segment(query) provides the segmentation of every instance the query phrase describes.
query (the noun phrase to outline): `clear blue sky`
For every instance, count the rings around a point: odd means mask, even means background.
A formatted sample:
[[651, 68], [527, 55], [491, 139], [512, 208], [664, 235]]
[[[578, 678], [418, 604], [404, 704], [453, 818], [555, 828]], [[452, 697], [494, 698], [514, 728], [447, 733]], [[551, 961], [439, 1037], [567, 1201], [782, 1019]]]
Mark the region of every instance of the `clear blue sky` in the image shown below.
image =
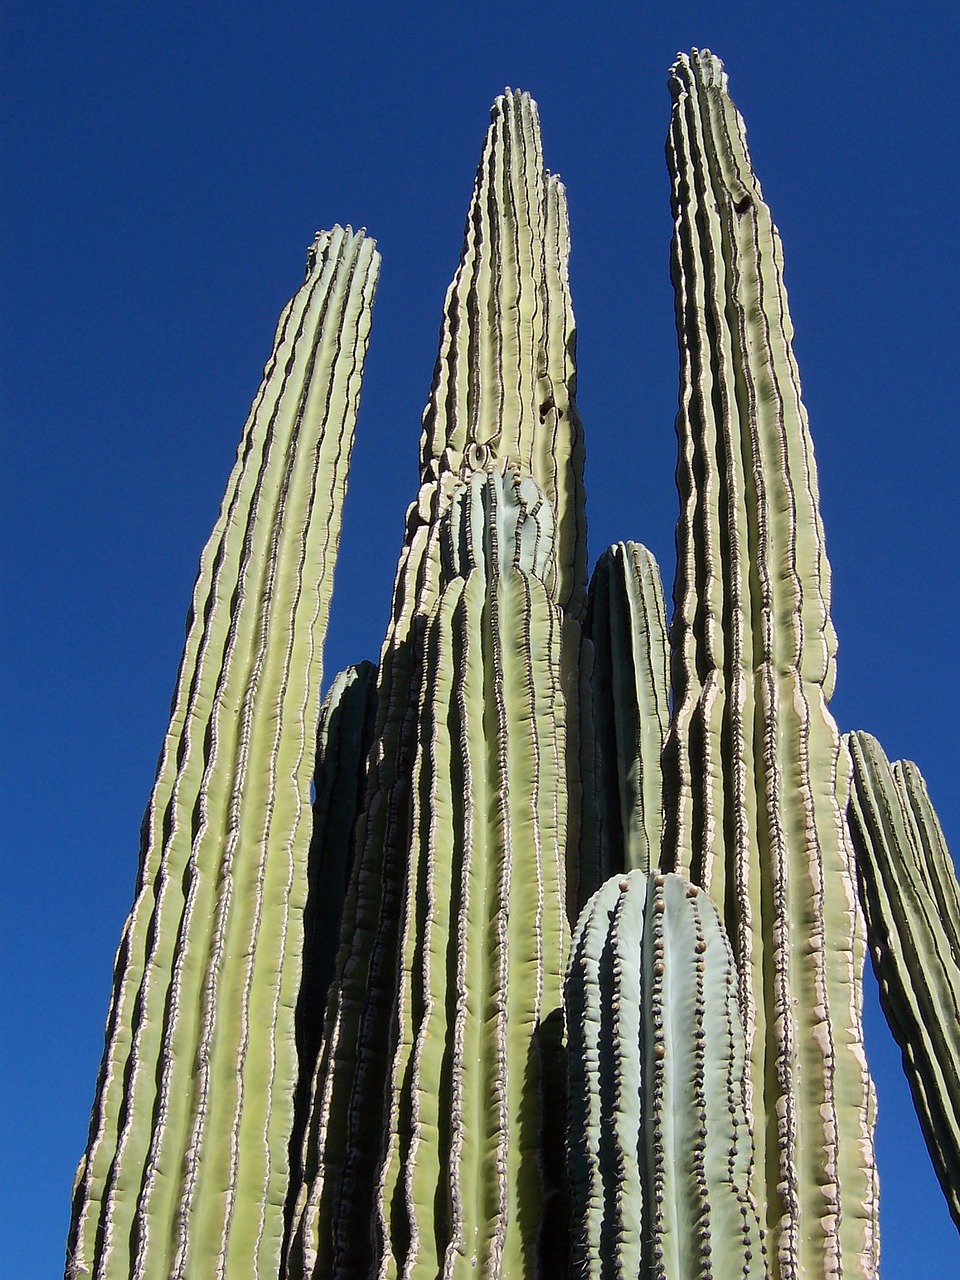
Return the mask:
[[[368, 226], [384, 257], [327, 651], [327, 675], [380, 649], [406, 503], [415, 495], [419, 418], [432, 372], [443, 291], [454, 268], [490, 100], [506, 85], [529, 89], [541, 105], [546, 161], [568, 184], [573, 239], [572, 286], [579, 331], [580, 403], [587, 434], [591, 558], [619, 537], [647, 542], [672, 581], [677, 363], [668, 264], [670, 221], [663, 151], [669, 108], [665, 77], [676, 50], [708, 45], [725, 58], [764, 190], [782, 232], [800, 364], [818, 457], [841, 656], [834, 710], [842, 728], [866, 728], [923, 769], [955, 854], [959, 850], [957, 637], [960, 632], [958, 533], [957, 22], [954, 3], [662, 3], [538, 1], [334, 5], [276, 1], [52, 4], [40, 0], [6, 10], [3, 356], [4, 698], [2, 1204], [5, 1273], [23, 1280], [60, 1274], [73, 1168], [85, 1143], [116, 944], [133, 893], [139, 828], [163, 734], [198, 554], [209, 532], [282, 304], [299, 283], [312, 232], [338, 221]], [[867, 1035], [879, 1091], [885, 1280], [960, 1276], [960, 1245], [927, 1161], [898, 1063], [871, 994]]]

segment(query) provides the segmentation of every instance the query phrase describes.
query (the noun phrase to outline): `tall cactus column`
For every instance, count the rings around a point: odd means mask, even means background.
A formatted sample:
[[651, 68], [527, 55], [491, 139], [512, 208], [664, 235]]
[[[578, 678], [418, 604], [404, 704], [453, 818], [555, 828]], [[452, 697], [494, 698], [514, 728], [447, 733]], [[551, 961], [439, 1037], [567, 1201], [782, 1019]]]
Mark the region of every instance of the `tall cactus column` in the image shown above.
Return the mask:
[[835, 639], [829, 616], [830, 583], [818, 505], [816, 468], [792, 350], [780, 242], [749, 162], [742, 121], [728, 95], [722, 65], [709, 52], [680, 58], [670, 79], [674, 102], [668, 148], [676, 229], [673, 254], [681, 360], [678, 562], [672, 635], [675, 721], [667, 748], [668, 805], [665, 863], [709, 889], [726, 923], [736, 959], [748, 1053], [748, 1102], [756, 1119], [756, 1193], [774, 1274], [786, 1280], [875, 1275], [877, 1198], [872, 1147], [872, 1088], [866, 1068], [860, 1017], [860, 983], [864, 946], [843, 811], [849, 786], [848, 763], [827, 704], [834, 682]]
[[309, 254], [306, 281], [281, 316], [274, 349], [242, 439], [217, 524], [202, 556], [167, 736], [145, 821], [137, 894], [116, 961], [113, 999], [87, 1152], [78, 1171], [67, 1266], [76, 1275], [107, 1278], [265, 1277], [279, 1267], [297, 1064], [294, 1017], [300, 978], [310, 825], [310, 796], [326, 627], [346, 480], [379, 257], [364, 234], [338, 228], [319, 235]]
[[568, 245], [563, 187], [543, 169], [537, 110], [527, 95], [507, 93], [494, 104], [457, 272], [447, 295], [435, 380], [423, 422], [420, 495], [410, 510], [381, 665], [378, 718], [365, 807], [358, 824], [356, 871], [344, 912], [343, 939], [303, 1162], [305, 1181], [289, 1250], [288, 1275], [513, 1277], [540, 1275], [540, 1250], [564, 1241], [549, 1224], [554, 1190], [562, 1175], [561, 1117], [549, 1140], [544, 1112], [562, 1081], [559, 1048], [561, 977], [567, 938], [568, 780], [580, 770], [577, 752], [566, 741], [567, 705], [573, 699], [586, 566], [581, 429], [574, 402], [573, 326], [566, 272]]
[[881, 1003], [898, 1045], [928, 1149], [955, 1224], [960, 1228], [960, 890], [954, 865], [918, 766], [907, 760], [890, 764], [877, 740], [859, 731], [847, 736], [854, 771], [849, 815], [873, 965], [880, 985]]

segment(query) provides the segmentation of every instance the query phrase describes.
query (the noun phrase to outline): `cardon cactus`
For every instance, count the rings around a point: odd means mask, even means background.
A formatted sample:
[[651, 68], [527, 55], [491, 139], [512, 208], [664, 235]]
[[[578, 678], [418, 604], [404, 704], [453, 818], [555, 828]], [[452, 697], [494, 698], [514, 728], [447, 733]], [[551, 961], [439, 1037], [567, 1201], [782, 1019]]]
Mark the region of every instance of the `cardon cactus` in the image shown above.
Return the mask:
[[730, 946], [710, 896], [678, 876], [634, 872], [610, 879], [587, 903], [574, 936], [565, 993], [570, 1069], [569, 1153], [575, 1274], [602, 1280], [648, 1276], [672, 1280], [757, 1280], [766, 1275], [758, 1216], [749, 1188], [753, 1149], [743, 1090], [745, 1051], [736, 993], [737, 978]]
[[379, 255], [365, 235], [337, 228], [318, 235], [308, 257], [307, 279], [280, 318], [274, 349], [246, 426], [217, 524], [201, 558], [170, 722], [146, 818], [136, 898], [117, 955], [106, 1042], [87, 1150], [77, 1174], [68, 1255], [71, 1273], [99, 1278], [208, 1276], [255, 1277], [277, 1272], [281, 1248], [297, 1063], [294, 1016], [300, 982], [315, 733], [320, 705], [322, 650]]
[[900, 760], [891, 766], [878, 742], [866, 733], [853, 733], [846, 738], [854, 767], [849, 819], [858, 855], [861, 896], [866, 916], [871, 957], [880, 985], [882, 1006], [898, 1044], [931, 1157], [955, 1223], [960, 1227], [960, 892], [956, 872], [921, 774], [914, 763]]
[[670, 82], [675, 96], [668, 147], [675, 221], [673, 264], [681, 361], [678, 561], [672, 630], [674, 719], [668, 740], [664, 864], [707, 888], [724, 917], [738, 967], [740, 1007], [747, 1038], [747, 1095], [757, 1143], [754, 1184], [776, 1277], [874, 1275], [877, 1263], [877, 1189], [872, 1145], [873, 1095], [862, 1042], [860, 985], [864, 948], [849, 841], [843, 819], [850, 774], [835, 722], [826, 707], [835, 680], [835, 637], [830, 618], [830, 579], [818, 506], [816, 468], [792, 350], [780, 242], [749, 161], [742, 122], [729, 97], [721, 64], [707, 52], [677, 62]]
[[[562, 186], [543, 172], [536, 112], [527, 95], [508, 94], [497, 101], [478, 175], [461, 263], [448, 296], [434, 387], [424, 420], [421, 494], [410, 512], [381, 666], [379, 715], [365, 809], [358, 828], [355, 875], [344, 913], [343, 940], [304, 1154], [305, 1187], [296, 1213], [288, 1263], [289, 1275], [537, 1275], [540, 1255], [564, 1240], [551, 1218], [562, 1181], [561, 984], [567, 943], [568, 767], [562, 638], [583, 595], [585, 558], [580, 427], [573, 402], [572, 325], [566, 282], [566, 228]], [[477, 321], [492, 314], [507, 317], [501, 327]]]
[[[860, 1020], [865, 934], [846, 817], [851, 765], [829, 710], [836, 651], [812, 446], [793, 358], [779, 239], [759, 190], [720, 61], [696, 50], [672, 69], [673, 270], [681, 360], [678, 564], [670, 628], [654, 559], [636, 542], [610, 548], [588, 587], [582, 429], [577, 411], [565, 188], [543, 165], [536, 105], [509, 89], [493, 106], [422, 429], [418, 494], [408, 512], [381, 663], [348, 669], [320, 707], [320, 658], [377, 258], [370, 240], [342, 229], [317, 237], [304, 286], [287, 311], [198, 580], [171, 723], [146, 821], [138, 894], [122, 941], [88, 1150], [78, 1176], [67, 1266], [71, 1276], [318, 1280], [527, 1280], [564, 1275], [874, 1280], [878, 1259], [872, 1096]], [[907, 891], [890, 888], [873, 936], [910, 938], [880, 976], [903, 1021], [917, 1095], [941, 1174], [956, 1191], [956, 1055], [945, 988], [929, 978], [932, 952], [956, 934], [960, 906], [927, 852], [925, 938], [900, 909]], [[906, 769], [896, 806], [873, 765], [859, 779], [853, 813], [863, 884], [880, 883], [872, 850], [882, 844], [902, 881], [915, 844], [936, 843], [921, 789]], [[897, 834], [867, 816], [880, 789]]]

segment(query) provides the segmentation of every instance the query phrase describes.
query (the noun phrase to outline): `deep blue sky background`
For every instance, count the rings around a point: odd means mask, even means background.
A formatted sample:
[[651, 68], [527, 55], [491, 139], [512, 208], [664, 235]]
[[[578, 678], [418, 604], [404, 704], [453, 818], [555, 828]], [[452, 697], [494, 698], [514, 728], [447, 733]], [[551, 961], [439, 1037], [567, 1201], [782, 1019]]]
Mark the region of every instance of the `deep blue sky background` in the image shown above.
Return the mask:
[[[725, 58], [766, 196], [783, 235], [798, 355], [817, 450], [841, 652], [834, 711], [843, 729], [866, 728], [923, 769], [954, 852], [960, 849], [958, 797], [958, 328], [956, 6], [952, 3], [668, 3], [479, 3], [334, 6], [293, 0], [54, 5], [38, 0], [5, 13], [4, 379], [4, 762], [2, 1205], [4, 1267], [19, 1280], [60, 1275], [73, 1169], [85, 1142], [116, 944], [133, 893], [139, 828], [161, 742], [198, 555], [210, 529], [282, 304], [301, 281], [304, 252], [316, 228], [340, 221], [369, 227], [384, 254], [327, 650], [327, 682], [346, 663], [379, 653], [406, 504], [415, 495], [419, 418], [432, 373], [442, 297], [455, 265], [489, 103], [505, 85], [530, 89], [541, 105], [546, 161], [568, 184], [573, 239], [572, 286], [579, 331], [581, 409], [587, 432], [591, 558], [619, 537], [646, 541], [672, 582], [677, 362], [667, 255], [671, 228], [663, 152], [669, 109], [665, 75], [677, 49], [708, 45]], [[960, 1275], [960, 1245], [926, 1158], [893, 1048], [871, 994], [867, 1038], [879, 1089], [885, 1280]]]

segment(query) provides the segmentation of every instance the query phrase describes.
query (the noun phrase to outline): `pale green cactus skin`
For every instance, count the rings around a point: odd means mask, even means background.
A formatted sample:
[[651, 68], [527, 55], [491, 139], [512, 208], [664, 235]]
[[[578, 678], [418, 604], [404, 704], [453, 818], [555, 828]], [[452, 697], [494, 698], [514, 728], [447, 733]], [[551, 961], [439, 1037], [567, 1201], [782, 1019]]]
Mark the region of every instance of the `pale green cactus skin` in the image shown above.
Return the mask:
[[960, 1229], [960, 892], [956, 872], [922, 776], [914, 763], [900, 760], [891, 766], [877, 740], [859, 731], [846, 737], [853, 763], [853, 784], [849, 812], [871, 954], [887, 1019], [903, 1054], [903, 1062], [927, 1145], [954, 1222]]
[[584, 627], [582, 684], [589, 687], [589, 726], [581, 733], [584, 751], [594, 754], [584, 773], [593, 780], [597, 818], [590, 824], [589, 782], [585, 779], [582, 888], [594, 858], [600, 863], [595, 876], [597, 884], [621, 870], [649, 871], [659, 864], [663, 821], [661, 756], [670, 718], [666, 613], [659, 569], [650, 551], [635, 542], [612, 545], [599, 559], [590, 586]]
[[865, 946], [844, 816], [850, 769], [827, 704], [834, 682], [835, 637], [829, 614], [830, 580], [818, 507], [816, 468], [793, 353], [779, 239], [750, 164], [742, 122], [728, 94], [722, 64], [710, 54], [696, 52], [677, 61], [671, 79], [674, 102], [668, 148], [675, 227], [673, 263], [681, 360], [678, 562], [672, 629], [675, 718], [667, 749], [668, 796], [664, 864], [707, 888], [723, 915], [737, 964], [748, 1060], [747, 1102], [755, 1120], [755, 1184], [773, 1275], [782, 1280], [875, 1275], [877, 1264], [877, 1191], [873, 1149], [873, 1093], [865, 1059], [861, 1021], [861, 976]]
[[147, 814], [135, 901], [118, 952], [103, 1060], [87, 1149], [77, 1174], [67, 1270], [77, 1275], [155, 1280], [204, 1276], [239, 1280], [275, 1274], [279, 1264], [297, 1062], [294, 1015], [301, 975], [302, 925], [311, 819], [310, 792], [322, 672], [322, 655], [347, 473], [379, 256], [365, 235], [338, 228], [319, 234], [309, 254], [306, 281], [280, 318], [275, 346], [246, 426], [216, 527], [201, 558], [171, 717]]
[[[544, 1219], [562, 1178], [542, 1151], [547, 1108], [553, 1126], [563, 1126], [559, 1012], [566, 941], [565, 880], [564, 708], [560, 675], [561, 612], [545, 582], [553, 576], [553, 517], [549, 503], [533, 479], [500, 467], [472, 473], [455, 491], [440, 524], [441, 593], [422, 635], [418, 741], [411, 767], [411, 823], [402, 838], [403, 888], [383, 907], [374, 939], [358, 910], [345, 936], [315, 1099], [317, 1166], [314, 1184], [305, 1200], [289, 1269], [320, 1276], [536, 1276]], [[361, 861], [354, 899], [368, 893]]]
[[[560, 1013], [562, 974], [569, 934], [566, 904], [579, 780], [578, 747], [566, 741], [567, 707], [575, 704], [579, 622], [586, 582], [582, 431], [574, 402], [573, 323], [567, 280], [568, 237], [563, 187], [543, 170], [536, 109], [527, 95], [508, 93], [496, 102], [478, 174], [460, 266], [448, 293], [433, 389], [424, 417], [420, 496], [410, 510], [380, 670], [379, 711], [364, 811], [357, 827], [357, 868], [345, 908], [341, 951], [319, 1070], [288, 1275], [536, 1276], [541, 1249], [566, 1248], [563, 1233], [548, 1226], [562, 1170], [562, 1118], [547, 1126], [545, 1109], [561, 1112]], [[493, 545], [467, 536], [484, 510], [516, 513]]]
[[710, 896], [679, 876], [633, 873], [609, 879], [587, 905], [575, 930], [565, 991], [570, 1089], [569, 1151], [575, 1274], [595, 1280], [634, 1280], [639, 1276], [668, 1280], [759, 1280], [767, 1274], [756, 1207], [750, 1196], [752, 1141], [743, 1096], [745, 1049], [736, 996], [737, 978], [729, 943]]

